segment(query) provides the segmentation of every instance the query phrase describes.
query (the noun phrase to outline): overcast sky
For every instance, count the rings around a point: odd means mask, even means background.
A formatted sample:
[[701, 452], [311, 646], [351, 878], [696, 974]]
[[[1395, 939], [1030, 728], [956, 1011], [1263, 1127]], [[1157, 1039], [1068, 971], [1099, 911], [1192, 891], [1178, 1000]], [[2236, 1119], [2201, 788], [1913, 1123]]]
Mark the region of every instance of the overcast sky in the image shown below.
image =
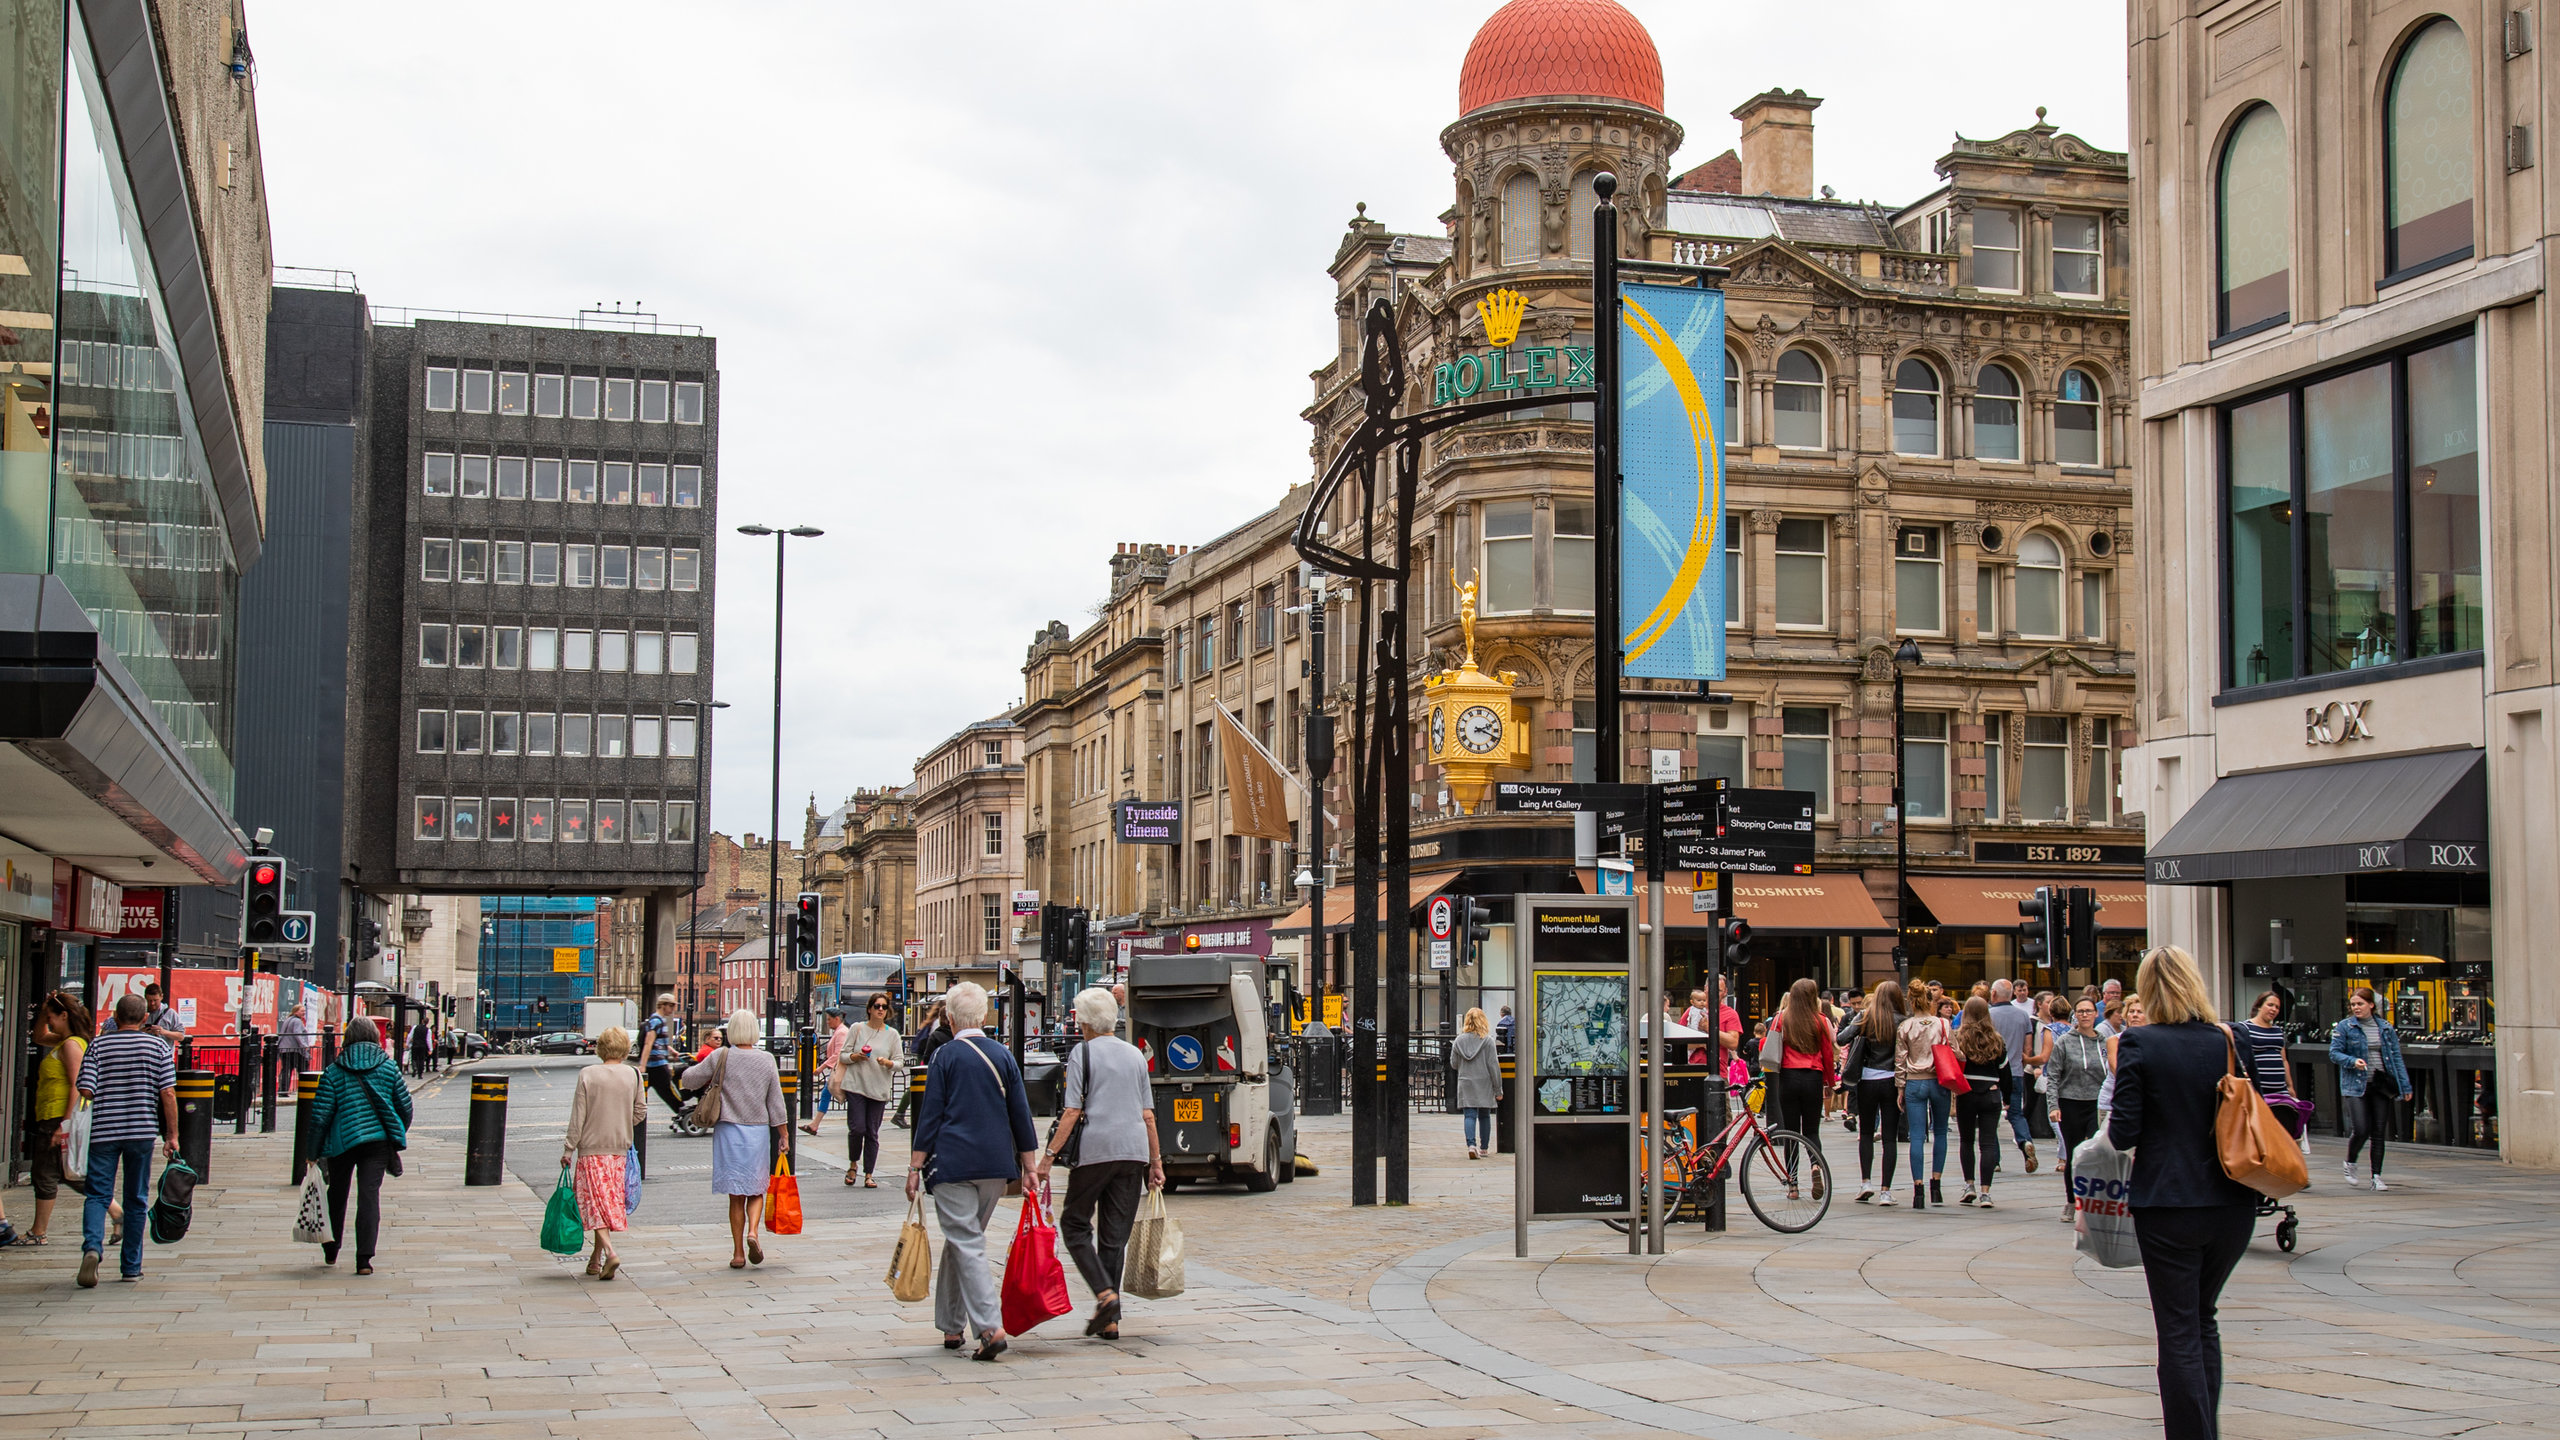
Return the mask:
[[[1397, 230], [1436, 234], [1454, 189], [1437, 133], [1455, 117], [1458, 66], [1493, 0], [1288, 0], [1288, 4], [730, 3], [249, 0], [277, 262], [354, 271], [375, 304], [567, 316], [599, 301], [633, 302], [718, 337], [723, 386], [716, 689], [722, 701], [711, 818], [727, 833], [768, 829], [774, 544], [730, 534], [739, 523], [820, 525], [826, 537], [791, 543], [782, 791], [788, 837], [812, 791], [824, 810], [858, 786], [907, 783], [917, 757], [961, 725], [1017, 703], [1025, 645], [1049, 619], [1088, 624], [1115, 541], [1202, 542], [1259, 512], [1308, 473], [1307, 377], [1333, 344], [1329, 260], [1356, 201]], [[1734, 104], [1773, 85], [1817, 94], [1816, 177], [1845, 197], [1901, 203], [1928, 191], [1951, 135], [1994, 136], [2030, 123], [2039, 104], [2064, 128], [2110, 150], [2126, 144], [2122, 7], [2020, 0], [1824, 0], [1784, 5], [1629, 0], [1661, 48], [1685, 168], [1735, 143]]]

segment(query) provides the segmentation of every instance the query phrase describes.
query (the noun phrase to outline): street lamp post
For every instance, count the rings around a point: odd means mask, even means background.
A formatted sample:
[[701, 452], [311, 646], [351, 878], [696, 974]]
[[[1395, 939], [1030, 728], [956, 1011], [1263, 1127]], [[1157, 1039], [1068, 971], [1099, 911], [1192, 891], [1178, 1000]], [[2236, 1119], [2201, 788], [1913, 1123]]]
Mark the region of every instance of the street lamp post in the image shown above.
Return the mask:
[[1915, 640], [1905, 636], [1894, 653], [1894, 696], [1895, 783], [1892, 791], [1897, 868], [1895, 937], [1892, 955], [1897, 983], [1907, 985], [1909, 966], [1907, 946], [1907, 847], [1905, 667], [1921, 663], [1921, 652]]
[[686, 1049], [690, 1049], [692, 1027], [698, 1020], [699, 985], [696, 977], [699, 958], [698, 920], [700, 891], [705, 881], [702, 858], [702, 841], [708, 818], [708, 786], [711, 745], [711, 711], [729, 707], [729, 702], [713, 701], [706, 707], [702, 701], [686, 699], [673, 702], [672, 708], [694, 711], [700, 720], [700, 734], [696, 747], [698, 806], [694, 817], [692, 873], [695, 880], [689, 899], [689, 911], [683, 951], [685, 977], [683, 1013]]
[[816, 527], [796, 526], [785, 529], [750, 524], [738, 527], [738, 533], [753, 536], [774, 536], [776, 543], [775, 674], [774, 689], [770, 832], [768, 842], [767, 1015], [773, 998], [779, 994], [780, 955], [779, 884], [780, 738], [782, 710], [785, 548], [788, 538], [815, 538], [825, 533]]

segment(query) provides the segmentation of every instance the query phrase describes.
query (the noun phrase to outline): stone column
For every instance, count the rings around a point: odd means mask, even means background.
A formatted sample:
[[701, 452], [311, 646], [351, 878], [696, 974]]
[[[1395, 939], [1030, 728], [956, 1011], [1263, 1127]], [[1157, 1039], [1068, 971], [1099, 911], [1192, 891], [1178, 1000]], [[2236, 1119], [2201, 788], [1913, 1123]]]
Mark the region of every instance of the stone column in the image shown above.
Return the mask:
[[1950, 636], [1960, 651], [1978, 650], [1981, 644], [1977, 596], [1977, 576], [1982, 525], [1977, 521], [1959, 521], [1949, 527], [1948, 563], [1952, 570], [1955, 589]]

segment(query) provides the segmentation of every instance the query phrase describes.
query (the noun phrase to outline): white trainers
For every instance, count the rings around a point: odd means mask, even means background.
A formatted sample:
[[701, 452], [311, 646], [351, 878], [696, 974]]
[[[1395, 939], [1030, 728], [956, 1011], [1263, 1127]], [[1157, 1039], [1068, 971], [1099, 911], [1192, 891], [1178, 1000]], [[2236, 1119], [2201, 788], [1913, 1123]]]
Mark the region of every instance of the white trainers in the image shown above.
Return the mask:
[[2356, 1175], [2353, 1162], [2343, 1162], [2342, 1167], [2342, 1174], [2344, 1182], [2349, 1188], [2360, 1188], [2360, 1183]]
[[2072, 1224], [2076, 1219], [2074, 1207], [2066, 1204], [2062, 1209], [2059, 1219], [2059, 1223]]
[[2388, 1187], [2380, 1175], [2376, 1174], [2372, 1177], [2371, 1188], [2377, 1192], [2387, 1191]]
[[1876, 1193], [1875, 1186], [1871, 1183], [1862, 1182], [1862, 1186], [1856, 1198], [1857, 1203], [1866, 1204], [1873, 1203]]
[[1996, 1209], [1989, 1189], [1986, 1187], [1979, 1195], [1976, 1208], [1985, 1211]]
[[1891, 1189], [1887, 1188], [1877, 1194], [1874, 1204], [1880, 1208], [1891, 1208], [1896, 1206], [1897, 1202]]

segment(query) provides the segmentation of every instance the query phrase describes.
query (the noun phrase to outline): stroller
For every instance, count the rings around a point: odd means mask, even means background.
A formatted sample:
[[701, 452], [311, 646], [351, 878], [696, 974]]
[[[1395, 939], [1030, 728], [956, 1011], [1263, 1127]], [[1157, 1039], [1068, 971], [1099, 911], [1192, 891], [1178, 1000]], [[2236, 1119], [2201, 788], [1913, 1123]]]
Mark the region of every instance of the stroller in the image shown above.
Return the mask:
[[[2266, 1102], [2278, 1121], [2297, 1142], [2302, 1140], [2313, 1109], [2310, 1103], [2288, 1094], [2265, 1094]], [[2291, 1253], [2297, 1246], [2299, 1217], [2293, 1206], [2262, 1195], [2257, 1200], [2255, 1215], [2260, 1218], [2282, 1214], [2282, 1218], [2275, 1227], [2275, 1237], [2281, 1251]]]

